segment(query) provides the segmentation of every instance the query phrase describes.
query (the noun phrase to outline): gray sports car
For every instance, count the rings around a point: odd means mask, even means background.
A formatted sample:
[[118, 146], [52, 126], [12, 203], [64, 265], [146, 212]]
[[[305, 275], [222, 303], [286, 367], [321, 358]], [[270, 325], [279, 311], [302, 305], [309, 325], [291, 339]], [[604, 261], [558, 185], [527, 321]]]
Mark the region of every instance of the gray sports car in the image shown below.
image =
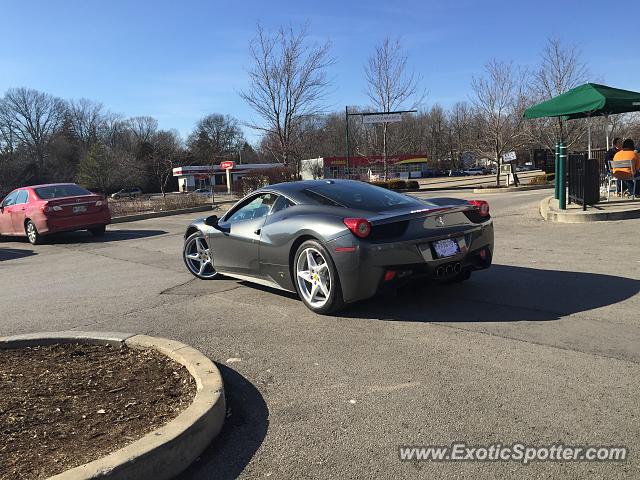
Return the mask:
[[342, 180], [316, 180], [276, 184], [259, 189], [238, 202], [221, 218], [214, 215], [194, 221], [186, 230], [183, 251], [184, 262], [191, 273], [201, 279], [213, 279], [223, 275], [297, 293], [309, 309], [318, 313], [334, 312], [345, 304], [368, 298], [387, 288], [395, 288], [408, 281], [421, 279], [445, 282], [463, 281], [469, 278], [472, 271], [486, 269], [491, 265], [493, 250], [493, 226], [487, 202], [444, 198], [419, 199], [358, 181]]

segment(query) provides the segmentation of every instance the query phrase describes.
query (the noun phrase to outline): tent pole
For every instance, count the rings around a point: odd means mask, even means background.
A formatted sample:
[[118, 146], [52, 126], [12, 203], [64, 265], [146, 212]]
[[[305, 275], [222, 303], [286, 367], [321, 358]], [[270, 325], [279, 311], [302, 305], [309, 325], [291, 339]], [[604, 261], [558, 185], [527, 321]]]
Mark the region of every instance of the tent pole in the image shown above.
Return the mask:
[[559, 199], [559, 146], [559, 142], [557, 142], [555, 148], [555, 154], [554, 177], [554, 190], [555, 188], [554, 195], [555, 199]]
[[591, 114], [589, 114], [587, 118], [588, 128], [588, 157], [590, 160], [592, 156], [591, 153], [592, 149], [591, 136]]

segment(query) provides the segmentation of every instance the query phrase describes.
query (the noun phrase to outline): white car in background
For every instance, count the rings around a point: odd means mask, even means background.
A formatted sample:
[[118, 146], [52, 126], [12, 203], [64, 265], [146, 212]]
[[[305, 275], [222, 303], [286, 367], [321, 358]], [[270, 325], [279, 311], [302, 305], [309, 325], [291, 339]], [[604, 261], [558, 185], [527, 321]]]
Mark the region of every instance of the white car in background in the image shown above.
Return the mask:
[[212, 193], [210, 189], [206, 188], [200, 188], [202, 189], [198, 189], [190, 193], [203, 196], [210, 197], [212, 196]]
[[464, 174], [469, 175], [483, 175], [487, 173], [486, 169], [483, 167], [473, 167], [466, 170], [464, 170]]

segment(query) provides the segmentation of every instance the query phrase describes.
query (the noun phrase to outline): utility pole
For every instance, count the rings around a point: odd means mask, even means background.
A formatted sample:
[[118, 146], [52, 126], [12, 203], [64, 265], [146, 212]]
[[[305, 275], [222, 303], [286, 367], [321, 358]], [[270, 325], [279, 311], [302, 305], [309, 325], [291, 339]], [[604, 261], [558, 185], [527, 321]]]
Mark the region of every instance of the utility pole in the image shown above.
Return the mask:
[[345, 110], [346, 132], [346, 157], [345, 174], [346, 174], [349, 168], [349, 162], [350, 158], [349, 157], [350, 153], [349, 136], [349, 117], [348, 106], [345, 106]]
[[[346, 127], [345, 131], [346, 159], [345, 173], [349, 170], [350, 156], [349, 133], [349, 116], [361, 116], [364, 122], [373, 124], [378, 123], [382, 123], [386, 132], [387, 124], [401, 121], [401, 115], [405, 113], [415, 113], [417, 110], [407, 110], [384, 112], [367, 112], [349, 113], [348, 106], [345, 106], [345, 115]], [[387, 174], [387, 155], [386, 134], [385, 137], [384, 153], [385, 175], [385, 179]]]

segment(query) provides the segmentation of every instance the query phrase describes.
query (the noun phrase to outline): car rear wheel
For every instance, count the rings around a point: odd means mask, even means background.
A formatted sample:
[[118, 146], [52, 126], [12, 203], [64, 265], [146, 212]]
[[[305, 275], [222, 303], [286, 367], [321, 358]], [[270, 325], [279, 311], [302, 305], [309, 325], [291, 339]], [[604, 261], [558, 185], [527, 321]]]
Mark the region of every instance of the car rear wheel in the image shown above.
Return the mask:
[[28, 220], [25, 226], [25, 232], [27, 236], [28, 241], [33, 245], [37, 245], [42, 243], [42, 236], [39, 234], [35, 225], [31, 220]]
[[183, 257], [185, 264], [190, 272], [199, 279], [210, 280], [215, 278], [219, 275], [214, 266], [214, 259], [212, 250], [208, 244], [203, 232], [198, 231], [189, 236], [185, 241], [183, 251]]
[[89, 229], [90, 233], [94, 236], [99, 237], [104, 236], [106, 229], [106, 225], [100, 225], [102, 226], [91, 228]]
[[471, 275], [471, 271], [467, 270], [463, 270], [463, 271], [459, 273], [455, 276], [450, 279], [447, 283], [460, 283], [470, 279]]
[[295, 256], [294, 265], [295, 283], [299, 296], [309, 309], [320, 314], [325, 314], [337, 311], [344, 305], [338, 274], [332, 259], [324, 247], [318, 242], [314, 240], [309, 240], [300, 245]]

